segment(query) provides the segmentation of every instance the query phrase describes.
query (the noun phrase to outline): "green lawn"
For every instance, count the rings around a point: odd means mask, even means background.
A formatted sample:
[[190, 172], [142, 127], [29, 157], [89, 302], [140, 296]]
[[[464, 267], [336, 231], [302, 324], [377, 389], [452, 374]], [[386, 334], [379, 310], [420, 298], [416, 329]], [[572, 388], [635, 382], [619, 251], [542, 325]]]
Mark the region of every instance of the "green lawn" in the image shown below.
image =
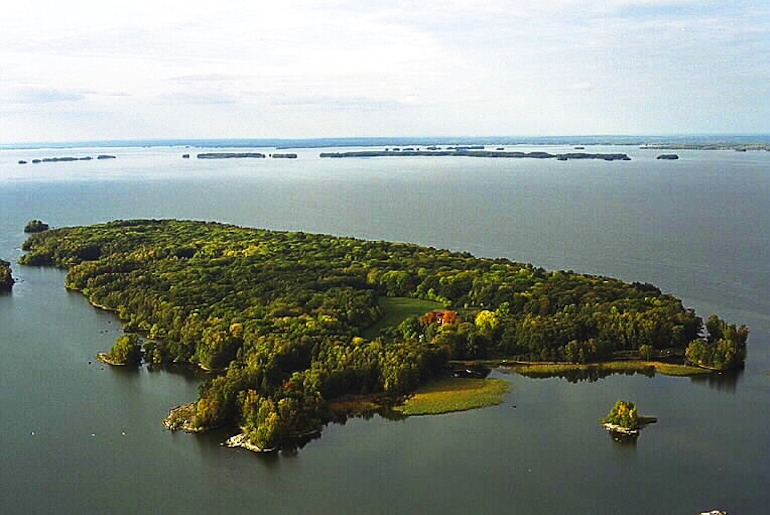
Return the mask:
[[437, 302], [413, 298], [399, 297], [379, 297], [379, 305], [383, 313], [383, 317], [374, 324], [363, 331], [362, 336], [369, 339], [374, 338], [383, 328], [391, 326], [397, 326], [407, 318], [411, 316], [420, 316], [426, 313], [434, 310], [443, 308], [442, 304]]
[[401, 405], [393, 408], [405, 415], [432, 415], [473, 409], [500, 404], [504, 396], [510, 389], [509, 383], [501, 379], [485, 379], [447, 378], [429, 382], [422, 386]]

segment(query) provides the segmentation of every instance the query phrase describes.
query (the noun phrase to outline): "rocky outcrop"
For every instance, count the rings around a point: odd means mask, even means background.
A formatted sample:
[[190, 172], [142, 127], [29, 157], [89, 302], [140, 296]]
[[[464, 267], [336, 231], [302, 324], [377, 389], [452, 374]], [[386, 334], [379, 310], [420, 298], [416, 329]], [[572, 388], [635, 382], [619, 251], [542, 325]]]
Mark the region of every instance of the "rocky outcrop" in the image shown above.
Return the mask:
[[628, 436], [638, 436], [640, 430], [636, 429], [633, 429], [618, 425], [609, 423], [604, 423], [603, 426], [609, 432], [622, 434]]
[[241, 433], [228, 438], [225, 442], [226, 447], [240, 447], [249, 450], [253, 452], [261, 453], [270, 452], [277, 450], [275, 447], [271, 448], [262, 448], [252, 443], [251, 442], [247, 434]]
[[97, 160], [103, 160], [112, 159], [116, 159], [116, 156], [112, 155], [103, 154], [97, 156]]
[[192, 419], [196, 409], [196, 404], [193, 402], [177, 406], [171, 409], [167, 417], [163, 419], [163, 424], [165, 428], [171, 431], [181, 430], [186, 432], [193, 433], [202, 432], [210, 428], [205, 428], [195, 425], [192, 421]]
[[661, 154], [656, 157], [656, 159], [661, 160], [678, 160], [679, 156], [676, 154]]

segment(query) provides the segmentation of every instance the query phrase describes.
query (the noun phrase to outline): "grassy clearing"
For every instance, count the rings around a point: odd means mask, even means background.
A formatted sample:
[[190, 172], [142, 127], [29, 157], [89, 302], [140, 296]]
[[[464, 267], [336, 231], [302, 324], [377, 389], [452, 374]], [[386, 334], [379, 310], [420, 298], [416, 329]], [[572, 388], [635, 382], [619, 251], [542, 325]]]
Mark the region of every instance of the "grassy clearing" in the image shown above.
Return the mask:
[[447, 378], [429, 382], [421, 387], [401, 405], [393, 408], [405, 415], [432, 415], [473, 409], [500, 404], [504, 396], [509, 390], [509, 383], [500, 379], [481, 379]]
[[369, 339], [374, 338], [384, 327], [397, 326], [410, 316], [420, 316], [426, 313], [434, 310], [443, 308], [442, 304], [437, 302], [420, 299], [401, 297], [379, 297], [379, 305], [383, 313], [383, 317], [374, 324], [362, 332], [362, 336]]
[[697, 367], [652, 361], [635, 360], [633, 361], [612, 361], [600, 363], [586, 364], [552, 363], [517, 364], [512, 366], [515, 371], [525, 375], [530, 374], [540, 376], [545, 376], [551, 374], [556, 375], [578, 371], [592, 371], [625, 373], [632, 372], [641, 372], [654, 370], [655, 373], [672, 376], [686, 377], [711, 374], [709, 370]]

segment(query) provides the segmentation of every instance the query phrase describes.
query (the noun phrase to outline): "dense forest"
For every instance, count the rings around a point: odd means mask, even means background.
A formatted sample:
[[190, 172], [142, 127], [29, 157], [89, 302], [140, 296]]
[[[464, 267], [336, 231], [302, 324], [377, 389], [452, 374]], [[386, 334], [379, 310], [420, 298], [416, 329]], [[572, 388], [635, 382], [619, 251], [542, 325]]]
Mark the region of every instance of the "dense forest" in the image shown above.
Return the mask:
[[[143, 360], [156, 365], [171, 362], [193, 364], [219, 373], [200, 387], [200, 397], [186, 415], [187, 427], [208, 428], [237, 422], [255, 445], [271, 449], [287, 438], [319, 430], [328, 418], [327, 401], [346, 393], [406, 394], [427, 378], [442, 372], [448, 360], [507, 356], [530, 360], [585, 362], [605, 360], [618, 351], [650, 354], [673, 347], [683, 353], [691, 341], [706, 351], [687, 352], [693, 362], [706, 364], [705, 356], [721, 347], [742, 347], [731, 354], [730, 366], [742, 365], [747, 331], [712, 317], [704, 340], [702, 320], [678, 299], [650, 285], [564, 271], [552, 271], [503, 259], [478, 259], [469, 254], [400, 243], [368, 241], [324, 235], [251, 229], [208, 222], [165, 220], [138, 220], [50, 230], [30, 236], [23, 246], [22, 264], [67, 267], [66, 287], [82, 292], [93, 304], [117, 312], [127, 331], [144, 333]], [[380, 329], [378, 322], [389, 317], [393, 298], [412, 300], [422, 309]], [[118, 357], [128, 342], [123, 340], [109, 354]]]

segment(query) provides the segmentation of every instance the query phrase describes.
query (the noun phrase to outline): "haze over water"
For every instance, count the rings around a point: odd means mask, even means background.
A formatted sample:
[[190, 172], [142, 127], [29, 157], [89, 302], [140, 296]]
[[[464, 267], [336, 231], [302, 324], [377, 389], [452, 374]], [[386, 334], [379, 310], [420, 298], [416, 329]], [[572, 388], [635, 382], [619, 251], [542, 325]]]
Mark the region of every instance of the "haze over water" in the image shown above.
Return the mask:
[[[259, 227], [404, 241], [529, 262], [550, 269], [567, 269], [652, 283], [682, 299], [704, 317], [713, 312], [734, 323], [751, 325], [747, 369], [737, 377], [706, 380], [667, 377], [621, 376], [574, 384], [558, 378], [539, 380], [501, 374], [513, 387], [504, 405], [477, 411], [393, 422], [376, 417], [327, 427], [321, 437], [294, 453], [264, 456], [221, 447], [225, 432], [197, 436], [167, 433], [159, 422], [171, 407], [196, 398], [199, 379], [193, 375], [110, 369], [94, 362], [94, 354], [108, 348], [120, 332], [118, 320], [63, 289], [64, 272], [13, 265], [18, 282], [10, 295], [0, 295], [0, 479], [4, 511], [12, 513], [156, 512], [397, 513], [692, 513], [719, 507], [735, 513], [763, 513], [770, 504], [767, 425], [770, 420], [770, 266], [770, 152], [678, 151], [679, 161], [655, 161], [656, 151], [627, 147], [589, 146], [587, 152], [628, 152], [631, 162], [442, 158], [318, 159], [319, 149], [299, 149], [297, 160], [181, 160], [186, 148], [40, 149], [0, 151], [0, 258], [16, 261], [26, 221], [38, 217], [55, 227], [129, 218], [191, 218]], [[615, 400], [629, 398], [660, 421], [644, 431], [635, 447], [614, 443], [597, 423]], [[116, 160], [18, 165], [19, 158], [113, 154]], [[517, 150], [567, 151], [571, 146], [517, 146]]]

